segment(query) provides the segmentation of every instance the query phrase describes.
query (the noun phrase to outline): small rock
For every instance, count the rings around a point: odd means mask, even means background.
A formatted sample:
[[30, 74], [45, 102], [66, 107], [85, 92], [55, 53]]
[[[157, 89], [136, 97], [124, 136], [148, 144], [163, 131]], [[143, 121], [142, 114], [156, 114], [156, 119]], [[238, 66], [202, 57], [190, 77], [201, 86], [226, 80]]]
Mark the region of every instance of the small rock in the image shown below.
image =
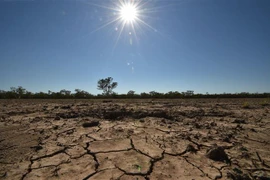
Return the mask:
[[261, 171], [254, 171], [256, 172], [252, 173], [252, 176], [260, 180], [270, 180], [270, 174], [265, 173], [267, 172]]
[[86, 122], [82, 124], [84, 125], [81, 125], [85, 128], [87, 127], [91, 127], [98, 126], [100, 124], [99, 121], [92, 121], [90, 122]]
[[53, 119], [55, 120], [59, 120], [62, 119], [58, 116], [57, 116]]
[[245, 124], [246, 124], [246, 121], [242, 119], [235, 119], [232, 123]]
[[236, 124], [238, 125], [234, 128], [241, 130], [243, 129], [243, 126], [239, 125], [241, 124]]
[[195, 128], [199, 129], [201, 126], [201, 125], [196, 122], [194, 124]]
[[215, 122], [211, 122], [210, 125], [213, 126], [217, 126], [217, 125]]
[[235, 180], [251, 180], [251, 178], [246, 174], [242, 174], [241, 172], [241, 174], [234, 172], [228, 172], [227, 175], [228, 178]]
[[230, 142], [230, 138], [227, 136], [222, 139], [224, 143], [225, 142], [229, 142], [228, 143]]
[[30, 121], [31, 123], [38, 122], [42, 120], [42, 117], [36, 117], [34, 118]]
[[249, 158], [250, 156], [248, 152], [242, 152], [241, 157], [244, 158]]
[[130, 129], [126, 132], [129, 134], [133, 134], [134, 132], [134, 130], [132, 129]]
[[164, 119], [162, 119], [161, 122], [165, 124], [166, 124], [166, 120]]
[[189, 144], [186, 149], [186, 152], [191, 152], [196, 153], [198, 151], [193, 147], [195, 146], [193, 146], [190, 144]]
[[243, 173], [241, 169], [237, 168], [235, 168], [232, 170], [236, 173], [241, 174]]
[[207, 151], [206, 156], [207, 157], [210, 159], [214, 160], [215, 161], [223, 161], [221, 162], [225, 161], [228, 162], [229, 160], [229, 159], [223, 148], [218, 146], [215, 146], [213, 147]]
[[200, 138], [200, 134], [195, 134], [194, 137], [195, 139], [199, 139]]
[[248, 149], [246, 147], [242, 146], [238, 149], [242, 151], [246, 151], [247, 153]]
[[142, 123], [144, 123], [146, 121], [143, 119], [138, 120]]
[[211, 129], [210, 125], [208, 124], [206, 124], [205, 127], [207, 129]]
[[124, 129], [120, 127], [115, 130], [118, 132], [124, 132]]
[[83, 104], [79, 104], [76, 106], [89, 106], [89, 104], [85, 103], [81, 103]]
[[204, 142], [208, 142], [208, 138], [206, 137], [202, 137], [201, 141]]
[[30, 147], [36, 151], [40, 151], [39, 150], [43, 149], [43, 147], [39, 145], [35, 146]]
[[65, 106], [62, 106], [61, 109], [70, 109], [72, 107], [69, 105]]
[[127, 113], [126, 111], [116, 110], [109, 110], [105, 112], [104, 112], [103, 116], [105, 119], [114, 120], [119, 120], [124, 118], [124, 117]]
[[7, 176], [7, 172], [0, 172], [0, 177], [3, 178]]

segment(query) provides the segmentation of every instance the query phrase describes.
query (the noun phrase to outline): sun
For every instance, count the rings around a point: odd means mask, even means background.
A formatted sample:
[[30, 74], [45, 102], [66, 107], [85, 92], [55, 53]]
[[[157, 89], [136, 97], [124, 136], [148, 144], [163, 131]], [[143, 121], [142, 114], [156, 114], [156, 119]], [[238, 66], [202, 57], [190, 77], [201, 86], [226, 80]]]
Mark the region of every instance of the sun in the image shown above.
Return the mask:
[[[103, 16], [105, 17], [100, 19], [101, 25], [89, 33], [96, 32], [108, 26], [112, 26], [112, 30], [116, 35], [116, 39], [115, 44], [113, 50], [114, 50], [120, 39], [125, 39], [129, 40], [129, 44], [132, 45], [134, 41], [139, 42], [140, 37], [139, 36], [143, 34], [142, 32], [145, 28], [150, 31], [157, 32], [157, 30], [149, 24], [147, 22], [148, 19], [151, 18], [150, 14], [154, 12], [158, 11], [159, 7], [155, 7], [155, 3], [151, 3], [153, 0], [110, 0], [111, 3], [101, 3], [96, 4], [91, 2], [87, 2], [87, 4], [96, 6], [97, 8], [101, 8], [110, 11], [109, 15], [110, 16]], [[125, 34], [125, 38], [121, 37]]]
[[133, 4], [126, 4], [122, 5], [122, 6], [120, 10], [120, 16], [123, 21], [127, 23], [134, 22], [138, 17], [138, 11], [135, 5]]

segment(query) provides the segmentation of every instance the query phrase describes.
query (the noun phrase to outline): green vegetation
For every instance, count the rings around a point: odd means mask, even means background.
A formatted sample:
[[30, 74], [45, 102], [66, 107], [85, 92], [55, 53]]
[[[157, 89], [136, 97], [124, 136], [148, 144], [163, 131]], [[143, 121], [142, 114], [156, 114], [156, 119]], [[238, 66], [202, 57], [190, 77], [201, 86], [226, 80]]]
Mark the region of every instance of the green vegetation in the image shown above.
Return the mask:
[[113, 82], [112, 83], [113, 79], [112, 77], [107, 77], [109, 78], [101, 79], [98, 81], [98, 89], [103, 91], [103, 95], [107, 95], [106, 96], [114, 94], [114, 92], [112, 90], [117, 87], [118, 83], [117, 82]]
[[[246, 92], [230, 94], [232, 93], [214, 94], [208, 94], [210, 93], [202, 94], [196, 94], [191, 90], [185, 91], [187, 92], [170, 91], [166, 93], [162, 93], [154, 91], [150, 91], [149, 93], [144, 92], [137, 94], [132, 90], [128, 91], [127, 94], [118, 94], [112, 91], [117, 87], [118, 83], [113, 81], [113, 77], [109, 77], [104, 79], [100, 79], [97, 83], [97, 88], [103, 91], [103, 94], [94, 95], [86, 91], [79, 89], [75, 89], [73, 94], [70, 90], [63, 89], [58, 92], [53, 92], [49, 90], [47, 93], [43, 92], [39, 92], [35, 93], [30, 92], [21, 86], [15, 87], [11, 87], [9, 91], [0, 90], [0, 99], [59, 99], [92, 99], [115, 98], [123, 99], [127, 98], [142, 99], [147, 98], [152, 99], [156, 98], [160, 99], [165, 98], [169, 99], [182, 98], [270, 98], [270, 93], [248, 93]], [[270, 102], [265, 100], [260, 103], [262, 106], [266, 106]], [[243, 108], [249, 108], [249, 105], [246, 101], [243, 105]]]
[[250, 106], [248, 102], [244, 102], [242, 106], [242, 107], [246, 109], [250, 108]]
[[[94, 95], [86, 91], [78, 89], [75, 89], [73, 94], [71, 91], [63, 89], [58, 92], [47, 91], [49, 93], [41, 92], [33, 93], [26, 90], [20, 86], [17, 88], [12, 87], [10, 91], [6, 91], [0, 90], [0, 99], [33, 99], [31, 98], [38, 99], [93, 99], [114, 98], [123, 99], [127, 98], [132, 99], [130, 98], [139, 99], [156, 99], [154, 98], [160, 99], [167, 98], [165, 99], [188, 98], [265, 98], [270, 97], [270, 93], [253, 94], [249, 94], [244, 96], [241, 94], [199, 94], [187, 95], [186, 92], [171, 91], [166, 93], [161, 93], [154, 91], [148, 93], [144, 92], [136, 95], [135, 91], [130, 91], [126, 94], [118, 94], [114, 92], [109, 93], [106, 91], [102, 94]], [[269, 104], [267, 101], [263, 101], [259, 104], [262, 106], [266, 106]], [[243, 108], [248, 108], [249, 104], [247, 102], [243, 104]]]
[[269, 104], [269, 100], [268, 100], [264, 99], [266, 100], [261, 101], [260, 104], [262, 106], [268, 106]]

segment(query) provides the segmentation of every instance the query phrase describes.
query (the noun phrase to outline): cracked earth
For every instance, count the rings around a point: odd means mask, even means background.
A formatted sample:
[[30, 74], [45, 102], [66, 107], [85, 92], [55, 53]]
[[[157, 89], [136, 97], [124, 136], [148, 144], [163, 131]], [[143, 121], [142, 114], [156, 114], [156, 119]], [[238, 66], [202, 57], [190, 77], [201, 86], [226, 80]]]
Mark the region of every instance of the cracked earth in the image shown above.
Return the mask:
[[[105, 179], [136, 180], [147, 179], [183, 179], [187, 180], [198, 179], [234, 179], [238, 180], [261, 179], [270, 179], [270, 105], [260, 105], [261, 99], [203, 99], [199, 100], [77, 100], [0, 100], [0, 179], [19, 179], [23, 180], [52, 179], [96, 180]], [[251, 106], [243, 109], [243, 103], [247, 101]]]

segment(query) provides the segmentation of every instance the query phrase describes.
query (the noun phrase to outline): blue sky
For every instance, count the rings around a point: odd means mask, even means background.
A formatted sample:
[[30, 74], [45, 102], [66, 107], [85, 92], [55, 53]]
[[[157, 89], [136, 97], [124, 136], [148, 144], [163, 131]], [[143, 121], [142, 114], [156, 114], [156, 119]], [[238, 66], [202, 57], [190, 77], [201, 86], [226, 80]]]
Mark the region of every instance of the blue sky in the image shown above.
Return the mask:
[[134, 30], [128, 22], [120, 35], [122, 21], [117, 21], [99, 29], [105, 24], [119, 17], [118, 9], [119, 1], [99, 0], [56, 0], [0, 0], [0, 89], [7, 90], [12, 86], [22, 86], [30, 91], [35, 92], [59, 91], [63, 89], [73, 90], [77, 88], [96, 94], [101, 92], [97, 90], [97, 80], [112, 76], [120, 85], [114, 90], [119, 93], [124, 93], [134, 89], [137, 93], [148, 92], [154, 90], [160, 92], [193, 90], [198, 93], [270, 92], [270, 0], [264, 0], [156, 0], [142, 1], [138, 7], [138, 17], [142, 21], [134, 21]]

